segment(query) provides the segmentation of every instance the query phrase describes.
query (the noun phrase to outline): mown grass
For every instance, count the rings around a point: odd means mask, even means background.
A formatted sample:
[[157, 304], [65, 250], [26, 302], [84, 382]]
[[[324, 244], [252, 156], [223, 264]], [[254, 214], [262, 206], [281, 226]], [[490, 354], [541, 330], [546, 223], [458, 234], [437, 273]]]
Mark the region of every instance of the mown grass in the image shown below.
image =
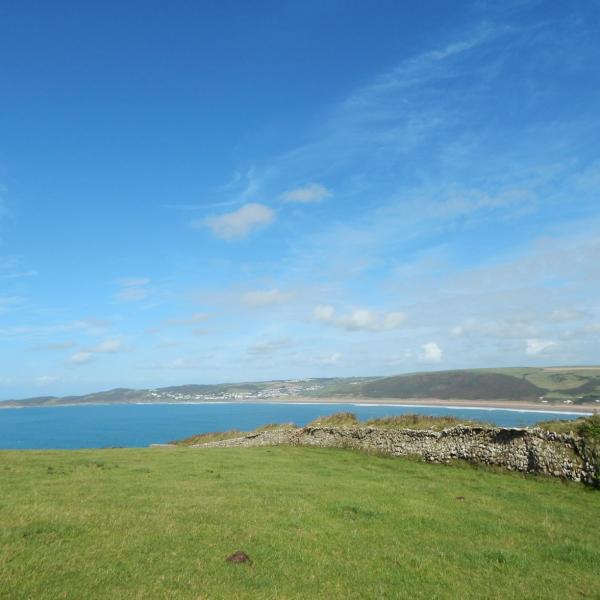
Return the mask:
[[[120, 449], [68, 452], [0, 451], [0, 597], [8, 599], [117, 599], [408, 598], [597, 598], [600, 587], [600, 535], [600, 493], [580, 485], [458, 466], [447, 467], [335, 449], [275, 447], [191, 450], [186, 448], [151, 450]], [[238, 550], [246, 551], [253, 564], [228, 564], [224, 558]]]

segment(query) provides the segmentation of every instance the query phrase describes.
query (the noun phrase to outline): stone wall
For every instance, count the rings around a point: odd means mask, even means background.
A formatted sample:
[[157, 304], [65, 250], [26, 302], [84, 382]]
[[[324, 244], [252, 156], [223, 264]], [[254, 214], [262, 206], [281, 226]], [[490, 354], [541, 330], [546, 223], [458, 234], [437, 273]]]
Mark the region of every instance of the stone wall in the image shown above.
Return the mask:
[[284, 444], [288, 445], [350, 448], [396, 456], [416, 456], [430, 462], [445, 463], [459, 458], [474, 463], [499, 466], [509, 470], [547, 475], [598, 485], [600, 477], [597, 458], [583, 440], [569, 435], [549, 432], [538, 429], [494, 428], [458, 426], [441, 431], [401, 429], [390, 429], [370, 427], [307, 427], [295, 429], [277, 429], [248, 435], [243, 437], [200, 445], [195, 447], [246, 447]]

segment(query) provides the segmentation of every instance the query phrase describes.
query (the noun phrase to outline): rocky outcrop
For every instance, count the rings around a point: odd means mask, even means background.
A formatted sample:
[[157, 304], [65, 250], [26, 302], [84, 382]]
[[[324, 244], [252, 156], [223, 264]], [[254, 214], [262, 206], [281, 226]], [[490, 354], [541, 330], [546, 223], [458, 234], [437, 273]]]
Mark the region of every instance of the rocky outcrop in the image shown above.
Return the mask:
[[597, 485], [600, 478], [597, 457], [594, 450], [583, 439], [569, 435], [549, 432], [539, 429], [495, 428], [458, 426], [441, 431], [363, 427], [329, 427], [310, 426], [296, 429], [275, 429], [227, 440], [203, 444], [195, 447], [245, 447], [279, 445], [349, 448], [395, 456], [416, 456], [430, 462], [445, 463], [460, 459], [479, 464], [492, 465], [519, 472], [542, 474]]

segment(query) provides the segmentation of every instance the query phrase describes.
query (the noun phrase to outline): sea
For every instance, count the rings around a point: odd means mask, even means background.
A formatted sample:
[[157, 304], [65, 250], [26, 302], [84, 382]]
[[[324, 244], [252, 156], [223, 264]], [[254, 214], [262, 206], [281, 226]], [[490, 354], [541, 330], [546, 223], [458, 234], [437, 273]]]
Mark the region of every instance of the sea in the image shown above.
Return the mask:
[[551, 411], [535, 411], [470, 407], [436, 407], [361, 404], [295, 403], [226, 403], [87, 405], [36, 408], [0, 409], [0, 449], [72, 449], [126, 447], [146, 447], [152, 444], [161, 444], [201, 433], [234, 429], [247, 431], [268, 423], [294, 423], [301, 426], [318, 417], [344, 411], [355, 413], [360, 420], [411, 413], [430, 415], [447, 415], [509, 427], [530, 426], [540, 421], [552, 419], [575, 419], [582, 414]]

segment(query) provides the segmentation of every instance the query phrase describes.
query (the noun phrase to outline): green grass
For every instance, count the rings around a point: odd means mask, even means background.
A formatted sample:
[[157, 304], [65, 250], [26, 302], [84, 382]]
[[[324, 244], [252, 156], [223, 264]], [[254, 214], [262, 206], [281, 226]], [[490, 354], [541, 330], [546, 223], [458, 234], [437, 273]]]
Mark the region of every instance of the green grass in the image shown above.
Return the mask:
[[354, 413], [348, 412], [341, 412], [330, 415], [316, 418], [307, 425], [310, 426], [316, 426], [333, 427], [346, 426], [355, 427], [366, 426], [390, 429], [427, 429], [440, 430], [451, 427], [462, 425], [478, 426], [491, 425], [469, 420], [461, 419], [450, 416], [433, 416], [417, 414], [408, 414], [383, 417], [360, 421]]
[[[274, 447], [270, 448], [192, 450], [188, 449], [0, 452], [0, 597], [4, 599], [214, 599], [311, 598], [598, 598], [600, 553], [600, 493], [584, 486], [460, 466], [439, 466], [336, 449]], [[246, 551], [253, 565], [227, 563], [224, 558], [238, 550]]]
[[235, 429], [218, 432], [211, 432], [196, 434], [180, 440], [175, 440], [169, 443], [184, 446], [188, 446], [226, 440], [233, 439], [247, 435], [250, 433]]
[[536, 424], [536, 426], [546, 430], [558, 433], [572, 433], [578, 436], [583, 437], [590, 441], [600, 443], [600, 413], [586, 417], [582, 417], [570, 420], [556, 420], [544, 421]]
[[[361, 421], [353, 412], [339, 412], [329, 415], [319, 417], [310, 422], [307, 426], [318, 427], [363, 427], [368, 426], [389, 429], [429, 429], [439, 431], [450, 427], [465, 426], [495, 427], [491, 424], [478, 421], [462, 419], [451, 416], [439, 416], [416, 414], [410, 414], [388, 416]], [[594, 415], [570, 420], [553, 420], [540, 422], [535, 426], [558, 433], [569, 433], [589, 438], [600, 439], [600, 415]], [[293, 429], [297, 427], [292, 423], [270, 423], [251, 431], [230, 430], [222, 432], [213, 432], [198, 434], [171, 443], [182, 446], [187, 446], [232, 439], [275, 429]]]
[[391, 429], [429, 429], [439, 431], [444, 429], [461, 425], [472, 426], [485, 426], [492, 427], [492, 425], [480, 422], [462, 419], [450, 416], [433, 416], [418, 414], [405, 414], [367, 420], [364, 424], [370, 426]]
[[360, 424], [356, 414], [349, 412], [340, 412], [329, 415], [318, 417], [306, 425], [312, 427], [324, 426], [326, 427], [349, 426], [357, 426]]
[[251, 431], [243, 431], [235, 429], [219, 432], [210, 432], [198, 434], [179, 440], [172, 441], [171, 444], [183, 446], [189, 446], [232, 439], [275, 429], [292, 429], [296, 427], [293, 423], [284, 423], [280, 424], [274, 423], [269, 423]]

